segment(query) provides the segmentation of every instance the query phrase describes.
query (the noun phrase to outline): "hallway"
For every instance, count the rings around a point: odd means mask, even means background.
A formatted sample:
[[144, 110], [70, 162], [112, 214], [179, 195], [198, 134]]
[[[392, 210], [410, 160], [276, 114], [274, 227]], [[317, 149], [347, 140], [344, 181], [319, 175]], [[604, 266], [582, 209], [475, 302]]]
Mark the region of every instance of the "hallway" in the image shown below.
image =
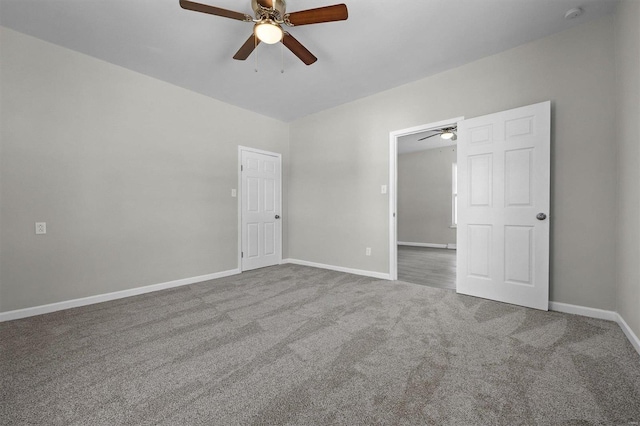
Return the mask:
[[456, 250], [407, 246], [398, 245], [398, 280], [437, 288], [450, 289], [455, 290], [456, 284]]

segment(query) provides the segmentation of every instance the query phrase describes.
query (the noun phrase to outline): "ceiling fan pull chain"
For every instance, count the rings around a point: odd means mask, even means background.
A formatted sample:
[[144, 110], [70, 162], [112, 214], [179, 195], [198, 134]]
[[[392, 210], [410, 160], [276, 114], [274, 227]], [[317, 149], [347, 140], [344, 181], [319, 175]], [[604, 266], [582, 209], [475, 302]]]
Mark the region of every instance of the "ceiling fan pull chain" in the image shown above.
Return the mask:
[[284, 44], [281, 43], [281, 74], [284, 74]]

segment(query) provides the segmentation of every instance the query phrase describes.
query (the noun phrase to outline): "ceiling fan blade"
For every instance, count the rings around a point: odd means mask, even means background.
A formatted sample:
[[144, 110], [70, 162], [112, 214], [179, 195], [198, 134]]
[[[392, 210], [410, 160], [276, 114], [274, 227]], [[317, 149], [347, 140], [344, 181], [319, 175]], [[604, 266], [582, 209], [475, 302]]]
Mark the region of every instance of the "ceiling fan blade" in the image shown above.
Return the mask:
[[195, 11], [214, 15], [244, 21], [251, 21], [252, 19], [250, 16], [242, 13], [216, 7], [208, 5], [197, 3], [187, 0], [180, 0], [180, 5], [183, 9]]
[[294, 26], [304, 25], [328, 22], [344, 20], [348, 19], [348, 12], [346, 4], [337, 4], [337, 5], [305, 10], [291, 13], [285, 16], [285, 22], [287, 22]]
[[301, 60], [307, 65], [310, 65], [317, 61], [317, 58], [309, 51], [298, 41], [292, 36], [288, 33], [285, 32], [283, 37], [282, 42], [285, 46]]
[[417, 140], [419, 141], [426, 140], [426, 139], [436, 136], [438, 136], [442, 133], [435, 133], [435, 134], [424, 137], [420, 139]]
[[247, 40], [240, 48], [233, 57], [233, 59], [240, 60], [246, 60], [254, 50], [260, 41], [253, 33]]

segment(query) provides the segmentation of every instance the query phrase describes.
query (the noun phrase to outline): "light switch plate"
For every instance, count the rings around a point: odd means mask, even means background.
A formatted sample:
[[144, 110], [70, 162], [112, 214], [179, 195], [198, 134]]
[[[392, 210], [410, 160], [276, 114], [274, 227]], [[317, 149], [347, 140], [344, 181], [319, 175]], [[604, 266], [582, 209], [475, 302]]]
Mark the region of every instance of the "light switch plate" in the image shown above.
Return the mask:
[[38, 234], [46, 234], [46, 223], [44, 222], [36, 222], [35, 225], [35, 233]]
[[387, 185], [381, 185], [381, 194], [386, 194], [387, 192]]
[[233, 197], [237, 197], [237, 190], [235, 189], [231, 189], [231, 196]]

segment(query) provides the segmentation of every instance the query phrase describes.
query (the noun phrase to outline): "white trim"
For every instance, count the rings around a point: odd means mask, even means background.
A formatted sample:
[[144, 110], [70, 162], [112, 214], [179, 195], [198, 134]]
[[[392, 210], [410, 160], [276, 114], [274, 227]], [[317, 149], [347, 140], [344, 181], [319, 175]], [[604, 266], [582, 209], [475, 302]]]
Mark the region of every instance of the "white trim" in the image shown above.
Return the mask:
[[640, 340], [638, 336], [636, 336], [632, 329], [631, 329], [622, 316], [618, 313], [616, 313], [617, 318], [616, 321], [632, 345], [640, 355]]
[[425, 243], [411, 242], [405, 242], [399, 241], [398, 240], [397, 245], [410, 246], [417, 247], [436, 248], [447, 249], [449, 244]]
[[457, 244], [455, 243], [448, 243], [447, 245], [447, 249], [456, 250], [457, 250]]
[[[397, 280], [398, 275], [397, 270], [397, 213], [397, 170], [398, 148], [398, 137], [403, 134], [401, 130], [397, 132], [391, 132], [389, 137], [390, 143], [389, 166], [389, 254], [389, 274], [391, 280]], [[408, 133], [411, 129], [406, 130]]]
[[237, 183], [237, 230], [238, 234], [237, 249], [237, 268], [240, 273], [242, 272], [242, 188], [242, 154], [243, 146], [238, 145], [238, 157], [237, 174], [238, 178]]
[[54, 312], [67, 309], [89, 305], [138, 295], [181, 286], [197, 283], [239, 274], [241, 272], [237, 269], [233, 269], [215, 273], [156, 284], [119, 291], [70, 300], [32, 307], [4, 312], [0, 312], [0, 322], [24, 318]]
[[280, 165], [279, 169], [280, 191], [280, 197], [279, 214], [282, 220], [281, 221], [280, 234], [276, 237], [280, 240], [279, 248], [280, 246], [280, 262], [282, 262], [282, 251], [283, 245], [282, 238], [284, 230], [284, 222], [282, 204], [283, 196], [283, 186], [282, 171], [283, 167], [282, 158], [282, 154], [274, 152], [238, 145], [238, 164], [237, 168], [238, 174], [238, 187], [237, 191], [238, 201], [237, 199], [238, 219], [237, 225], [238, 231], [238, 244], [237, 248], [238, 268], [237, 268], [240, 273], [242, 272], [242, 173], [241, 169], [242, 165], [242, 151], [251, 152], [276, 157], [278, 158]]
[[456, 162], [452, 163], [452, 195], [451, 218], [451, 224], [450, 228], [457, 228], [457, 212], [458, 204], [457, 195], [458, 191], [457, 174], [457, 153], [456, 156]]
[[602, 319], [612, 321], [616, 321], [617, 317], [617, 312], [604, 310], [576, 305], [550, 301], [549, 304], [549, 310], [566, 313], [579, 315], [598, 319]]
[[393, 280], [397, 280], [397, 219], [396, 215], [397, 209], [397, 172], [398, 140], [400, 137], [419, 133], [428, 130], [454, 124], [464, 120], [464, 116], [459, 117], [394, 131], [389, 133], [389, 232], [389, 279]]
[[330, 270], [364, 276], [387, 280], [390, 280], [390, 275], [386, 273], [356, 269], [312, 262], [296, 259], [287, 258], [282, 260], [282, 264], [286, 263], [313, 267]]
[[640, 354], [640, 340], [629, 326], [621, 315], [614, 311], [610, 311], [558, 302], [549, 301], [549, 309], [553, 311], [579, 315], [599, 319], [607, 320], [616, 322], [637, 352]]

